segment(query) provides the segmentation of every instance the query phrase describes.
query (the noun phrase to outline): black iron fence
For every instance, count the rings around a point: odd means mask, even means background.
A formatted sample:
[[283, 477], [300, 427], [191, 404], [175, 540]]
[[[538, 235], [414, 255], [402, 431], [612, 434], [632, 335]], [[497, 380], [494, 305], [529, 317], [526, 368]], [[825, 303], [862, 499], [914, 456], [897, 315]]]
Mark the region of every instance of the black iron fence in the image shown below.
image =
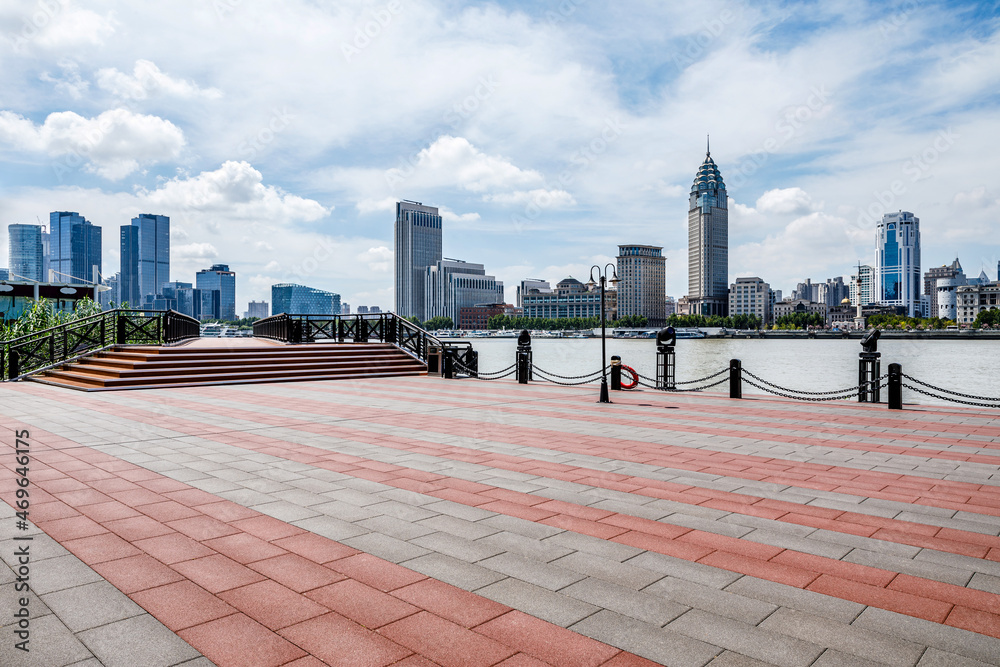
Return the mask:
[[281, 313], [255, 322], [253, 326], [254, 336], [273, 339], [288, 343], [345, 342], [362, 342], [377, 341], [393, 344], [428, 365], [428, 373], [439, 373], [447, 377], [460, 372], [478, 372], [478, 355], [469, 343], [445, 343], [413, 323], [392, 313], [345, 315], [314, 315]]
[[65, 362], [80, 356], [116, 345], [137, 344], [165, 344], [199, 336], [199, 321], [176, 311], [150, 311], [126, 309], [115, 309], [76, 320], [14, 339], [0, 342], [0, 380], [7, 381]]

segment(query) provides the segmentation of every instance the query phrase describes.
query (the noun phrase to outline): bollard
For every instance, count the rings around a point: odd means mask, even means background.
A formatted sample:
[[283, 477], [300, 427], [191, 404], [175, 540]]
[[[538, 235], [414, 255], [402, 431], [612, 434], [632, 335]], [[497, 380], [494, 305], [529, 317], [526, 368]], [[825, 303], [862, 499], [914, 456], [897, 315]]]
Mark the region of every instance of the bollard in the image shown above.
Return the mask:
[[10, 351], [8, 361], [8, 379], [13, 379], [19, 376], [20, 374], [19, 362], [20, 354], [18, 350], [12, 348]]
[[731, 359], [729, 369], [730, 398], [738, 399], [742, 399], [742, 371], [741, 360], [737, 359]]
[[657, 333], [657, 382], [656, 386], [658, 390], [668, 390], [672, 391], [676, 389], [675, 372], [675, 355], [674, 348], [676, 341], [676, 333], [673, 327], [666, 327]]
[[888, 396], [888, 408], [892, 410], [902, 410], [902, 376], [901, 365], [897, 363], [893, 363], [888, 365], [888, 384], [887, 388]]
[[880, 359], [881, 353], [877, 352], [877, 342], [880, 336], [880, 330], [874, 329], [865, 334], [861, 341], [863, 352], [859, 353], [859, 385], [858, 402], [871, 402], [876, 403], [880, 402], [880, 389], [879, 385], [880, 369]]
[[621, 358], [617, 355], [613, 355], [611, 358], [611, 384], [610, 389], [613, 390], [621, 391], [622, 387], [621, 386]]
[[518, 337], [518, 343], [516, 357], [516, 377], [519, 384], [527, 384], [531, 377], [532, 354], [531, 351], [531, 340], [530, 333], [524, 329]]
[[445, 379], [453, 379], [454, 375], [454, 355], [456, 351], [454, 348], [446, 347], [442, 349], [442, 374]]

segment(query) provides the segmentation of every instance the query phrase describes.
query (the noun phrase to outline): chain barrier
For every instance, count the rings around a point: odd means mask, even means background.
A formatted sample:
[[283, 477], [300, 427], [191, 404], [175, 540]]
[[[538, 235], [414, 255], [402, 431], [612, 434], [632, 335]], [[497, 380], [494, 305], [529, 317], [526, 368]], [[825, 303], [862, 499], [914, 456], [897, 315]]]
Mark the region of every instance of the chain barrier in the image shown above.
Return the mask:
[[[698, 387], [680, 389], [676, 388], [672, 389], [665, 389], [662, 391], [677, 392], [675, 393], [686, 392], [696, 392], [723, 384], [729, 381], [728, 377], [727, 377], [714, 383]], [[651, 389], [660, 390], [655, 384], [644, 383], [640, 381], [640, 385]]]
[[[673, 384], [677, 385], [681, 385], [694, 384], [715, 378], [726, 373], [730, 370], [726, 368], [711, 375], [698, 379], [686, 381], [678, 381]], [[637, 372], [637, 375], [641, 378], [651, 382], [656, 382], [656, 379], [651, 377], [645, 376]]]
[[996, 397], [985, 397], [965, 394], [940, 388], [903, 373], [902, 377], [917, 383], [932, 390], [959, 397], [966, 398], [978, 401], [989, 402], [995, 401], [1000, 403], [1000, 398]]
[[[532, 367], [538, 375], [540, 379], [562, 386], [575, 386], [592, 383], [597, 381], [600, 375], [578, 382], [562, 382], [545, 376], [547, 373], [532, 365]], [[587, 376], [578, 376], [581, 377], [589, 377]], [[553, 377], [559, 377], [558, 375]]]
[[[766, 393], [794, 400], [817, 402], [840, 400], [848, 399], [857, 396], [861, 392], [856, 388], [849, 393], [843, 395], [833, 396], [799, 396], [780, 392], [758, 384], [749, 379], [743, 378], [746, 383]], [[888, 386], [888, 382], [884, 382], [878, 385], [880, 389]], [[864, 384], [873, 384], [877, 381], [873, 381], [869, 383]]]
[[486, 381], [500, 379], [507, 377], [515, 373], [516, 363], [502, 370], [493, 372], [481, 373], [465, 366], [457, 360], [453, 360], [454, 366], [459, 370], [476, 379], [480, 379]]
[[543, 370], [533, 364], [531, 366], [533, 370], [557, 378], [567, 380], [572, 380], [586, 378], [601, 374], [606, 370], [610, 370], [610, 366], [605, 367], [605, 369], [598, 370], [589, 374], [577, 376], [563, 376]]
[[[976, 407], [993, 408], [1000, 408], [1000, 404], [994, 404], [978, 403], [945, 396], [941, 396], [903, 382], [901, 385], [906, 388], [929, 397], [948, 402], [952, 402]], [[912, 380], [910, 376], [903, 375]]]
[[[860, 389], [860, 385], [850, 387], [838, 390], [819, 392], [812, 392], [787, 388], [765, 380], [745, 369], [742, 369], [742, 373], [773, 389], [808, 396], [828, 396], [837, 395], [852, 391], [855, 391], [855, 396]], [[888, 378], [887, 373], [874, 380], [863, 383], [862, 384], [872, 385]], [[759, 386], [755, 384], [752, 386]]]

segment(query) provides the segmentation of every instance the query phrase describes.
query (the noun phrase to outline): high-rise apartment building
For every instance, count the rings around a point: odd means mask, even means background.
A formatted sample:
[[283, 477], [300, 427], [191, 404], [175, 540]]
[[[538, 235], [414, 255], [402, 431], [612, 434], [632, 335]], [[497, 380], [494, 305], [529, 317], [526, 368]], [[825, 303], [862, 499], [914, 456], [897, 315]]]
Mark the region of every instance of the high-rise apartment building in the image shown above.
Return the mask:
[[757, 277], [739, 277], [731, 286], [729, 292], [729, 316], [742, 315], [754, 315], [759, 318], [761, 324], [767, 324], [772, 321], [773, 293], [768, 283]]
[[301, 285], [284, 283], [272, 285], [271, 292], [273, 312], [277, 314], [284, 313], [295, 314], [334, 315], [339, 314], [341, 306], [340, 295], [338, 294]]
[[923, 281], [923, 291], [925, 296], [929, 297], [930, 307], [930, 317], [939, 317], [939, 307], [938, 280], [943, 278], [946, 279], [956, 279], [961, 274], [964, 278], [964, 272], [957, 257], [952, 264], [929, 268], [924, 274]]
[[872, 288], [873, 276], [873, 270], [871, 266], [867, 265], [859, 265], [858, 272], [850, 275], [849, 293], [849, 297], [853, 306], [867, 306], [873, 303], [873, 292]]
[[395, 312], [402, 317], [415, 316], [423, 320], [429, 319], [425, 302], [427, 269], [442, 259], [442, 219], [436, 207], [425, 206], [420, 203], [404, 200], [397, 203], [394, 233], [395, 241]]
[[55, 272], [54, 281], [78, 284], [88, 284], [94, 282], [94, 268], [100, 276], [102, 265], [102, 228], [94, 225], [76, 212], [51, 212], [50, 217], [50, 268]]
[[921, 315], [921, 292], [919, 219], [909, 212], [886, 213], [876, 228], [876, 262], [874, 274], [874, 301], [880, 304], [905, 307], [908, 316], [912, 317]]
[[248, 308], [246, 317], [251, 318], [258, 318], [262, 319], [269, 316], [269, 303], [265, 301], [250, 301], [248, 304]]
[[0, 281], [8, 281], [10, 278], [10, 273], [9, 269], [5, 268], [0, 268]]
[[690, 314], [710, 315], [727, 315], [728, 299], [728, 197], [724, 182], [717, 166], [707, 150], [705, 159], [699, 168], [690, 191], [688, 221], [689, 242], [688, 253], [689, 283], [688, 299]]
[[662, 247], [643, 245], [619, 245], [616, 270], [619, 278], [617, 301], [618, 316], [645, 316], [649, 326], [663, 326], [666, 320], [665, 295], [665, 259], [662, 255]]
[[47, 282], [47, 277], [44, 271], [44, 250], [42, 238], [43, 231], [41, 225], [19, 224], [9, 224], [8, 228], [9, 244], [9, 271], [15, 275], [15, 280], [25, 280], [41, 282]]
[[449, 317], [457, 326], [461, 308], [484, 304], [503, 303], [504, 297], [503, 283], [492, 276], [485, 273], [484, 265], [451, 259], [442, 259], [426, 269], [425, 284], [425, 314], [421, 319], [425, 321], [435, 317]]
[[138, 307], [152, 297], [161, 293], [161, 286], [169, 281], [170, 260], [169, 217], [161, 215], [142, 214], [131, 220], [131, 224], [121, 226], [121, 274], [123, 299], [134, 307]]
[[[204, 292], [219, 291], [218, 308], [211, 316], [202, 310], [202, 320], [211, 318], [232, 321], [237, 319], [236, 314], [236, 283], [235, 272], [230, 271], [229, 265], [217, 264], [196, 273], [196, 288]], [[208, 304], [203, 293], [203, 304]]]

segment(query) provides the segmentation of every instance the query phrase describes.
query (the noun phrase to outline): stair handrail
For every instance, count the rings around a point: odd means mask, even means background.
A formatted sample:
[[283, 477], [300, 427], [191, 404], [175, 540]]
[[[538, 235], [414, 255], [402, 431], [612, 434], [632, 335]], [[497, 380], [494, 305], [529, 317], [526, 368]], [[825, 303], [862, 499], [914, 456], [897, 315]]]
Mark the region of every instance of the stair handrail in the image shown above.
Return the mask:
[[[179, 312], [128, 308], [116, 308], [0, 342], [0, 381], [12, 381], [115, 345], [129, 344], [129, 338], [143, 337], [142, 344], [160, 344], [199, 336], [199, 321]], [[144, 321], [137, 325], [139, 317]]]

